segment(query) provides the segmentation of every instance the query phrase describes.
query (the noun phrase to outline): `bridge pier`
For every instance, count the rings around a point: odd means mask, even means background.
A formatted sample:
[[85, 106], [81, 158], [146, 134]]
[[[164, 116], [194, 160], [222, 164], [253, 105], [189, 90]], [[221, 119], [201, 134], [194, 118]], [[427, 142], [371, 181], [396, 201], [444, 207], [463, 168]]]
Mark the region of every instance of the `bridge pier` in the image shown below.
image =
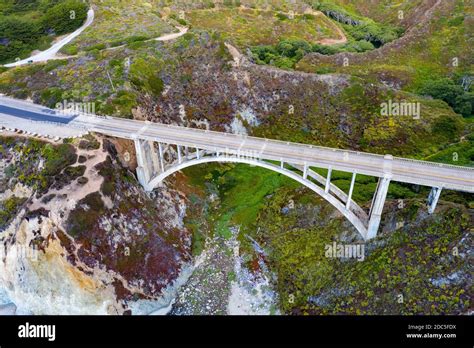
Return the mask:
[[365, 238], [367, 240], [374, 238], [377, 234], [381, 219], [381, 217], [390, 182], [390, 175], [385, 175], [384, 177], [380, 178], [377, 187], [372, 203], [369, 215], [369, 221], [368, 225], [367, 234]]
[[154, 142], [136, 138], [134, 141], [137, 161], [137, 178], [141, 185], [145, 187], [150, 181], [153, 177], [160, 173], [160, 168], [159, 163], [161, 163], [161, 169], [164, 170], [163, 163], [163, 159], [161, 147], [161, 144], [159, 144], [160, 148], [160, 154], [158, 154], [154, 146]]
[[325, 192], [326, 194], [329, 193], [331, 178], [332, 168], [330, 167], [329, 166], [326, 179], [325, 188]]
[[149, 181], [150, 177], [149, 171], [148, 168], [150, 168], [146, 165], [145, 154], [142, 144], [142, 140], [138, 139], [135, 139], [134, 142], [137, 161], [137, 166], [136, 170], [137, 174], [137, 178], [141, 185], [145, 187]]
[[[163, 151], [162, 144], [160, 143], [158, 143], [159, 155], [160, 166], [162, 173], [165, 170], [164, 165]], [[156, 154], [156, 151], [155, 152]]]
[[347, 199], [346, 205], [346, 209], [350, 210], [351, 200], [355, 183], [356, 173], [354, 172], [352, 176], [350, 187]]
[[441, 192], [442, 189], [439, 187], [432, 187], [432, 188], [428, 197], [427, 203], [428, 207], [428, 210], [429, 214], [433, 214], [434, 211], [438, 202]]
[[182, 162], [181, 150], [181, 146], [179, 145], [177, 145], [177, 150], [178, 160], [178, 164], [181, 164]]

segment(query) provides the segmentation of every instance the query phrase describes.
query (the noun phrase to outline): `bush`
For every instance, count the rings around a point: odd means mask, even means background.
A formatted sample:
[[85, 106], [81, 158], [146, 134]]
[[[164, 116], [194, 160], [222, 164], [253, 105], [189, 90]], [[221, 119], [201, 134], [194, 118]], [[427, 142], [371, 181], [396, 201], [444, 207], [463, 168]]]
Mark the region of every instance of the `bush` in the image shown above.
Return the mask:
[[92, 45], [88, 47], [84, 48], [84, 51], [89, 52], [89, 51], [98, 50], [102, 50], [106, 48], [106, 45], [104, 43], [100, 43], [98, 44]]
[[326, 55], [330, 55], [338, 53], [340, 50], [335, 46], [327, 46], [318, 44], [314, 44], [313, 46], [312, 44], [312, 51], [315, 52]]
[[154, 64], [142, 58], [137, 58], [131, 66], [130, 71], [130, 79], [132, 84], [140, 90], [152, 93], [156, 95], [160, 95], [163, 90], [164, 86], [163, 82], [157, 73], [158, 67]]
[[53, 146], [50, 144], [46, 144], [41, 151], [41, 155], [45, 158], [44, 169], [43, 175], [48, 176], [53, 176], [58, 174], [63, 168], [76, 162], [77, 158], [75, 151], [73, 146], [68, 144], [61, 144], [57, 146]]
[[18, 209], [26, 200], [25, 198], [21, 198], [14, 196], [12, 196], [6, 200], [2, 202], [0, 202], [0, 228], [4, 228], [7, 224], [14, 216], [16, 213]]
[[432, 126], [432, 134], [438, 134], [450, 140], [455, 139], [463, 127], [452, 117], [443, 116], [436, 119]]
[[178, 18], [177, 21], [178, 23], [184, 26], [186, 26], [188, 24], [187, 21], [181, 18]]
[[78, 54], [79, 50], [80, 49], [76, 46], [78, 45], [72, 44], [74, 45], [66, 45], [62, 50], [62, 51], [64, 54], [73, 56]]
[[284, 20], [288, 20], [290, 18], [285, 14], [280, 12], [276, 14], [276, 16], [279, 20], [284, 21]]
[[69, 0], [65, 1], [53, 0], [18, 0], [6, 2], [11, 4], [0, 5], [0, 12], [4, 15], [0, 17], [0, 63], [10, 61], [16, 58], [24, 58], [32, 51], [37, 49], [45, 50], [50, 45], [51, 38], [47, 35], [53, 33], [60, 35], [74, 30], [82, 24], [87, 16], [87, 5], [79, 0]]
[[59, 3], [47, 10], [43, 20], [44, 26], [45, 28], [54, 30], [55, 34], [60, 35], [70, 32], [80, 27], [87, 17], [87, 5], [79, 0], [67, 0], [67, 1]]
[[368, 50], [372, 50], [376, 47], [370, 42], [365, 40], [362, 40], [354, 42], [348, 44], [345, 46], [348, 51], [361, 52], [370, 51]]
[[466, 92], [460, 85], [458, 85], [449, 78], [444, 78], [440, 79], [427, 81], [419, 90], [419, 93], [423, 95], [428, 95], [436, 99], [441, 99], [451, 106], [455, 112], [461, 114], [465, 117], [469, 117], [472, 116], [474, 104], [474, 97], [473, 93]]
[[375, 47], [379, 47], [385, 44], [398, 38], [399, 36], [399, 29], [389, 25], [380, 25], [373, 22], [369, 23], [364, 22], [359, 25], [354, 26], [348, 25], [344, 25], [344, 29], [357, 41], [364, 40], [372, 43]]
[[0, 61], [2, 62], [26, 55], [30, 50], [35, 48], [42, 33], [40, 23], [36, 21], [27, 20], [20, 17], [7, 17], [5, 18], [0, 18], [0, 37], [2, 41], [0, 45]]
[[105, 207], [99, 192], [95, 192], [88, 195], [77, 203], [78, 208], [72, 211], [69, 216], [67, 222], [69, 234], [74, 237], [80, 237], [84, 233], [90, 232], [94, 227], [96, 223], [99, 219], [101, 215], [103, 215], [105, 211]]
[[264, 45], [266, 46], [258, 46], [251, 48], [251, 50], [253, 57], [258, 64], [270, 64], [282, 68], [289, 69], [294, 68], [295, 64], [305, 56], [308, 52], [315, 52], [326, 55], [332, 55], [343, 51], [356, 52], [363, 52], [374, 49], [374, 45], [370, 42], [365, 40], [355, 41], [342, 45], [329, 46], [318, 44], [314, 44], [312, 45], [304, 40], [293, 40], [283, 40], [274, 46]]
[[276, 46], [258, 46], [251, 49], [254, 59], [260, 64], [271, 64], [281, 68], [290, 69], [307, 53], [312, 51], [312, 46], [307, 42], [303, 40], [284, 40], [279, 42]]
[[292, 58], [301, 59], [306, 53], [311, 52], [312, 48], [310, 44], [303, 40], [283, 40], [277, 45], [276, 49], [279, 54], [285, 57]]

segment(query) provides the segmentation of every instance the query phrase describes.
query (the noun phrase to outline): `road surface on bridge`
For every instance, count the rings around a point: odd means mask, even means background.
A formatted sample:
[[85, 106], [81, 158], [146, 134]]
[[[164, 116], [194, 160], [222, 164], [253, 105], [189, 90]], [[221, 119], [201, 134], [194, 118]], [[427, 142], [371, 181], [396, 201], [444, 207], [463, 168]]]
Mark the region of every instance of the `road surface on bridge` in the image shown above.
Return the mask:
[[238, 154], [244, 156], [304, 166], [324, 168], [379, 177], [387, 176], [394, 181], [468, 192], [474, 192], [474, 168], [442, 164], [431, 162], [345, 150], [273, 140], [255, 137], [154, 123], [128, 119], [78, 114], [65, 115], [40, 105], [0, 96], [0, 126], [24, 130], [28, 123], [44, 123], [43, 132], [47, 134], [48, 125], [61, 124], [65, 127], [77, 129], [83, 132], [95, 132], [111, 136], [129, 139], [141, 139], [148, 140], [224, 153]]

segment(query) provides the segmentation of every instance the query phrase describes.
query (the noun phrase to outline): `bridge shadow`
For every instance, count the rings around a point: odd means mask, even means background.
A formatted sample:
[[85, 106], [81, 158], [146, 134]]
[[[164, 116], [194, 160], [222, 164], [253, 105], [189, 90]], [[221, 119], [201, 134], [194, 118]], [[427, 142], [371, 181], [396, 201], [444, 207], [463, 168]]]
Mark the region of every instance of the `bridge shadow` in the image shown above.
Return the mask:
[[41, 109], [41, 113], [27, 110], [24, 110], [4, 105], [0, 105], [0, 114], [4, 114], [31, 121], [38, 122], [50, 122], [54, 123], [67, 124], [71, 122], [80, 115], [77, 114], [75, 115], [65, 115], [53, 110], [45, 108]]

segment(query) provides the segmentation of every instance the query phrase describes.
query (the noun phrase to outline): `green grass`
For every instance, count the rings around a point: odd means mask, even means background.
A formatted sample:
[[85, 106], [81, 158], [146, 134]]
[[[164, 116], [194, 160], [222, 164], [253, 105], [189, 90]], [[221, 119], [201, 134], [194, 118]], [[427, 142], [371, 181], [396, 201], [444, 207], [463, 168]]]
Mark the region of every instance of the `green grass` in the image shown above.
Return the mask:
[[207, 10], [200, 10], [190, 11], [186, 13], [186, 18], [193, 28], [209, 30], [214, 30], [222, 34], [225, 39], [230, 39], [233, 43], [242, 48], [258, 45], [270, 45], [278, 43], [282, 39], [301, 39], [313, 43], [326, 38], [337, 38], [338, 36], [333, 23], [324, 16], [295, 15], [293, 19], [288, 18], [287, 14], [283, 14], [276, 11], [267, 11], [256, 9], [233, 8], [231, 9]]
[[176, 31], [173, 26], [166, 22], [159, 13], [162, 9], [161, 2], [157, 0], [139, 0], [131, 2], [126, 2], [118, 0], [90, 0], [95, 9], [95, 16], [94, 23], [87, 29], [75, 40], [62, 49], [63, 53], [75, 54], [82, 51], [90, 51], [98, 48], [113, 47], [139, 40], [158, 37], [164, 34]]
[[272, 194], [282, 186], [295, 188], [300, 186], [300, 184], [280, 174], [261, 168], [240, 164], [235, 166], [227, 165], [219, 166], [215, 165], [205, 166], [197, 166], [188, 168], [184, 171], [186, 175], [190, 177], [192, 184], [205, 188], [209, 184], [214, 185], [219, 193], [220, 203], [216, 210], [210, 211], [208, 220], [211, 221], [212, 229], [219, 235], [226, 237], [230, 236], [229, 226], [240, 226], [243, 232], [247, 231], [255, 222], [260, 209], [264, 206], [265, 197]]
[[474, 135], [471, 135], [469, 138], [459, 143], [453, 144], [442, 150], [432, 155], [426, 157], [425, 160], [455, 165], [474, 167]]

